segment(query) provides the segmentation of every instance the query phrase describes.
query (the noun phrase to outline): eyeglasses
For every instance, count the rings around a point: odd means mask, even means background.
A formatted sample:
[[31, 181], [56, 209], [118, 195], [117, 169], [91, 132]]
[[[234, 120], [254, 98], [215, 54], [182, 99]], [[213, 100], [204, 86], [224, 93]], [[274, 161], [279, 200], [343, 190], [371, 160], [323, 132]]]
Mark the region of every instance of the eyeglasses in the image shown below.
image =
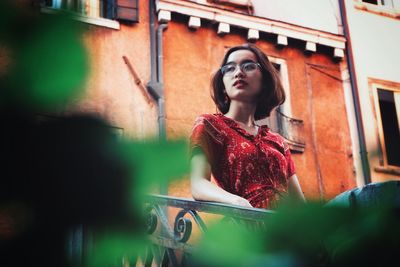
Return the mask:
[[231, 63], [225, 65], [220, 69], [223, 76], [233, 76], [233, 75], [236, 71], [238, 66], [239, 66], [241, 71], [247, 74], [249, 74], [253, 72], [257, 69], [257, 67], [261, 68], [261, 66], [259, 63], [251, 62], [246, 62], [239, 65]]

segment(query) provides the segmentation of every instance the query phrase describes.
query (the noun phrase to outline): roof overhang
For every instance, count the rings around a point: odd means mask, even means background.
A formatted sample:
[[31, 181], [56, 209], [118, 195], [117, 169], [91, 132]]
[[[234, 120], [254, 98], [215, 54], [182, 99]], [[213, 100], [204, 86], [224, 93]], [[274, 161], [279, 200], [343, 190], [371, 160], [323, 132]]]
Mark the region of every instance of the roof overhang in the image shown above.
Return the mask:
[[317, 52], [316, 46], [317, 44], [335, 48], [332, 56], [343, 59], [346, 40], [344, 36], [334, 34], [279, 21], [234, 12], [211, 6], [183, 0], [159, 0], [156, 7], [160, 21], [165, 23], [171, 20], [171, 13], [178, 13], [189, 17], [188, 27], [193, 27], [192, 21], [196, 21], [196, 28], [200, 27], [199, 20], [205, 20], [220, 23], [218, 32], [222, 34], [228, 34], [230, 26], [240, 27], [248, 30], [248, 39], [253, 40], [258, 38], [259, 32], [263, 32], [277, 35], [277, 45], [287, 45], [287, 38], [291, 38], [304, 41], [305, 43], [305, 51], [313, 52]]

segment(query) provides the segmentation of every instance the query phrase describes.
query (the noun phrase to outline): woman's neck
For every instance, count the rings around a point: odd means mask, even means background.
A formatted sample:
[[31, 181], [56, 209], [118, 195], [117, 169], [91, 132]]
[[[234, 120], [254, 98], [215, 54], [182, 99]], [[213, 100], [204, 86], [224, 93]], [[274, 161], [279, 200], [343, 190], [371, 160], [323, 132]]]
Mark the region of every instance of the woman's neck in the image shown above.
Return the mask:
[[229, 111], [224, 115], [249, 127], [255, 126], [255, 121], [254, 116], [256, 108], [256, 104], [255, 106], [254, 103], [231, 101]]

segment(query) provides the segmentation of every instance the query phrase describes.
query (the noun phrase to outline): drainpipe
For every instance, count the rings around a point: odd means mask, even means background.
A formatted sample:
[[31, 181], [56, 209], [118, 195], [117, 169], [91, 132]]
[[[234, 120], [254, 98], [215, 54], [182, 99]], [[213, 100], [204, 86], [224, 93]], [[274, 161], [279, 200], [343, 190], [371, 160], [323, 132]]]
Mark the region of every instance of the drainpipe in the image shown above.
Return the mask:
[[167, 24], [160, 24], [155, 31], [155, 0], [149, 0], [150, 32], [150, 43], [151, 65], [151, 77], [149, 82], [147, 86], [148, 91], [157, 102], [158, 110], [158, 116], [159, 140], [165, 140], [166, 135], [165, 124], [165, 115], [164, 98], [163, 75], [163, 42], [162, 44], [163, 31], [167, 28]]
[[354, 59], [353, 55], [349, 29], [346, 12], [345, 0], [339, 0], [339, 9], [343, 26], [344, 34], [347, 41], [346, 44], [346, 57], [348, 64], [349, 68], [349, 72], [351, 87], [353, 98], [353, 105], [354, 103], [356, 121], [358, 132], [357, 130], [359, 140], [361, 161], [362, 165], [363, 175], [365, 184], [371, 183], [370, 170], [365, 139], [365, 133], [362, 121], [362, 115], [360, 105], [358, 84], [357, 83], [357, 78], [354, 63]]
[[[147, 88], [152, 97], [156, 100], [158, 108], [158, 119], [159, 137], [160, 141], [164, 141], [166, 139], [165, 120], [165, 108], [164, 104], [165, 100], [164, 96], [163, 75], [163, 41], [162, 43], [163, 31], [167, 28], [167, 24], [159, 24], [156, 31], [155, 20], [155, 11], [156, 13], [155, 4], [155, 0], [150, 0], [149, 3], [150, 31], [150, 35], [151, 75], [150, 80], [147, 85]], [[160, 194], [167, 195], [168, 193], [168, 184], [165, 182], [160, 182]], [[165, 209], [165, 215], [167, 212]]]
[[160, 85], [160, 96], [157, 100], [158, 104], [158, 111], [159, 109], [158, 115], [159, 131], [159, 135], [161, 140], [165, 140], [166, 136], [165, 117], [165, 104], [164, 106], [165, 100], [164, 92], [163, 67], [163, 39], [162, 41], [163, 35], [163, 31], [167, 28], [167, 24], [160, 24], [157, 29], [157, 72], [158, 82]]

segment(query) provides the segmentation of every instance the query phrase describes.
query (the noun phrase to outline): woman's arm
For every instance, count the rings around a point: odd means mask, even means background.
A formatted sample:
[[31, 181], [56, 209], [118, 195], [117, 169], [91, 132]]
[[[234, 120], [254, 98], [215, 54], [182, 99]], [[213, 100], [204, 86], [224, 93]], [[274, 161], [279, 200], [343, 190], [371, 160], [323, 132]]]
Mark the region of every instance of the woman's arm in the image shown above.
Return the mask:
[[210, 181], [211, 175], [211, 168], [204, 154], [198, 153], [192, 157], [191, 162], [191, 172], [190, 176], [191, 180], [191, 189], [192, 195], [195, 200], [210, 201], [219, 202], [233, 205], [237, 205], [247, 207], [252, 207], [250, 203], [245, 199], [239, 196], [230, 193], [226, 191]]
[[289, 195], [293, 200], [304, 203], [306, 201], [300, 185], [296, 173], [289, 178], [288, 185], [288, 191]]

